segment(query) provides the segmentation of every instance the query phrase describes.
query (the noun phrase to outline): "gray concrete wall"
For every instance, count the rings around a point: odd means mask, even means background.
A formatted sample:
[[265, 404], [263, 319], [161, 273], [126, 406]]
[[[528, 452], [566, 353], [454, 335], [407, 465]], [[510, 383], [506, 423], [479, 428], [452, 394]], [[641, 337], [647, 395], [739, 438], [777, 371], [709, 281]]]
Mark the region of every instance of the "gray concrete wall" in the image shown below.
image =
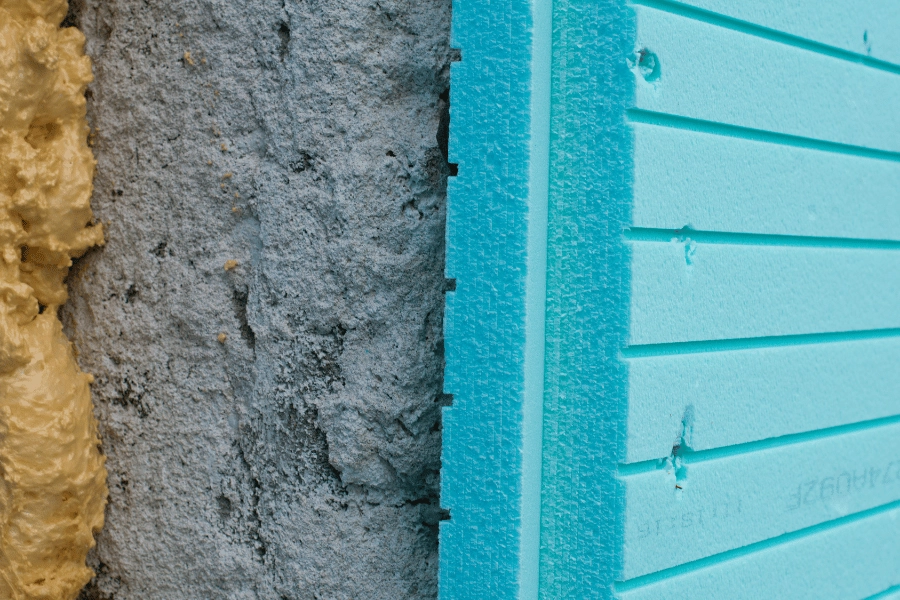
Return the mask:
[[[94, 396], [110, 473], [107, 523], [91, 559], [99, 574], [81, 598], [125, 600], [288, 599], [408, 599], [436, 597], [442, 343], [444, 206], [448, 168], [437, 139], [448, 86], [450, 0], [76, 0], [68, 21], [85, 31], [96, 79], [89, 91], [89, 115], [98, 165], [94, 209], [109, 228], [109, 244], [78, 261], [70, 278], [72, 298], [63, 315], [85, 370], [96, 375]], [[222, 268], [232, 258], [240, 264], [232, 271]]]

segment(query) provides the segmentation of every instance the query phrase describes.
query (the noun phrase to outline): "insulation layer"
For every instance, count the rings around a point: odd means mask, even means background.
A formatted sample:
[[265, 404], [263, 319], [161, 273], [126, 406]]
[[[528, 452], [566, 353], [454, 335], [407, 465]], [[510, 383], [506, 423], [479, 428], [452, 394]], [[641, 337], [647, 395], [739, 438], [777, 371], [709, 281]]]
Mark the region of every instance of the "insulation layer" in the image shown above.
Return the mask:
[[59, 29], [68, 7], [65, 1], [0, 0], [0, 597], [14, 599], [72, 599], [93, 574], [85, 565], [86, 552], [94, 545], [93, 535], [102, 525], [106, 497], [105, 470], [90, 398], [90, 376], [79, 371], [72, 348], [63, 333], [56, 311], [67, 299], [64, 281], [73, 259], [104, 240], [100, 225], [91, 225], [90, 201], [94, 161], [87, 144], [84, 89], [91, 80], [90, 62], [83, 54], [83, 37], [76, 29]]
[[[712, 0], [552, 0], [551, 62], [539, 62], [539, 2], [470, 3], [455, 2], [455, 33], [464, 57], [453, 78], [452, 150], [461, 168], [448, 202], [448, 275], [457, 279], [456, 294], [448, 297], [447, 382], [455, 404], [446, 414], [444, 496], [451, 518], [442, 530], [441, 588], [445, 598], [745, 598], [826, 599], [895, 597], [900, 583], [896, 538], [900, 533], [900, 411], [897, 405], [900, 274], [900, 116], [891, 108], [900, 93], [900, 60], [893, 31], [900, 25], [898, 8], [889, 2], [731, 2]], [[541, 198], [530, 174], [541, 159], [533, 134], [545, 110], [549, 119], [547, 221], [532, 218]], [[534, 449], [539, 453], [539, 551], [529, 555], [533, 526], [528, 513]], [[546, 268], [542, 329], [528, 329], [535, 308], [528, 283]], [[548, 106], [533, 101], [541, 67], [551, 85]], [[528, 380], [541, 380], [540, 408], [532, 408]], [[543, 435], [529, 438], [528, 423], [533, 414], [541, 414]], [[542, 347], [541, 362], [528, 363], [530, 347]]]

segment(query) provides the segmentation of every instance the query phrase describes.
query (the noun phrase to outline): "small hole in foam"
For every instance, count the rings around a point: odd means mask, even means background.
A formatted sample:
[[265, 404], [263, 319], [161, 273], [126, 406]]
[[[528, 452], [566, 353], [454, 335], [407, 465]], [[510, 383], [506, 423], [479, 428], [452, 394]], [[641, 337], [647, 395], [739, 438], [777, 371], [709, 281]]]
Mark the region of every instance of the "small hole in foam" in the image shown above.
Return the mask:
[[657, 55], [646, 48], [643, 48], [637, 52], [637, 66], [643, 78], [649, 82], [657, 81], [661, 75], [661, 67], [659, 59]]

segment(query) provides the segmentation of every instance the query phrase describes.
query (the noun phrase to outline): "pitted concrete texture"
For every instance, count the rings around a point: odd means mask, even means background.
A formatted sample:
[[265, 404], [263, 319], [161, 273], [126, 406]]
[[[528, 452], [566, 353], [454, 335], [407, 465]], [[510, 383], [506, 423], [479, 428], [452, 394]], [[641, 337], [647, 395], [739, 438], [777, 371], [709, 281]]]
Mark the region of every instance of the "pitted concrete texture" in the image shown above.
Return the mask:
[[108, 245], [78, 261], [70, 278], [72, 298], [63, 315], [83, 369], [97, 377], [93, 390], [111, 477], [107, 522], [90, 560], [99, 573], [81, 598], [125, 600], [286, 599], [408, 599], [436, 597], [442, 342], [444, 201], [448, 168], [437, 139], [448, 85], [450, 0], [82, 0], [67, 20], [85, 31], [96, 80], [89, 89], [89, 115], [98, 165], [93, 205], [98, 218], [108, 224]]

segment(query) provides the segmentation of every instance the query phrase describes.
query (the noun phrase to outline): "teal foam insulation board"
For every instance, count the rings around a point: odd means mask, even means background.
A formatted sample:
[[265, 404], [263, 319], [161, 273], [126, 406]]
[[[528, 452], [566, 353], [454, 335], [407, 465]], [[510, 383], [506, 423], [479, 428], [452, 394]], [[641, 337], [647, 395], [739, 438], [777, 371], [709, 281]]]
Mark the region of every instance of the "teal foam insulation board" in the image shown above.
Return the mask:
[[441, 523], [439, 580], [441, 600], [474, 599], [900, 599], [900, 4], [892, 0], [755, 0], [453, 0], [453, 42], [462, 58], [452, 66], [450, 160], [459, 167], [448, 186], [447, 292], [445, 392], [442, 503], [450, 517]]

